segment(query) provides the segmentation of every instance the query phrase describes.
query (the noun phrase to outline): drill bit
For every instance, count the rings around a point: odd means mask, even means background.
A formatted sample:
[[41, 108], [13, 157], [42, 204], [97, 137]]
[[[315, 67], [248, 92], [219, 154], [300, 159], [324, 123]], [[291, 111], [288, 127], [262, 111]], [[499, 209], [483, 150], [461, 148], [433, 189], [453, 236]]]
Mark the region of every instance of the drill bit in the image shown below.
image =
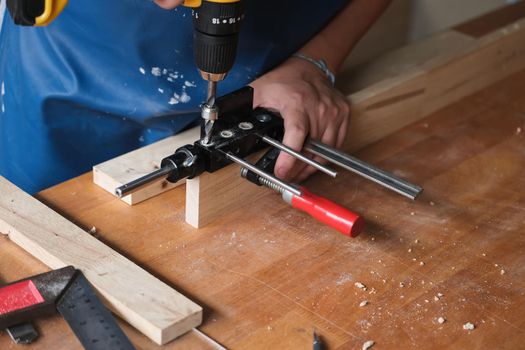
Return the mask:
[[210, 82], [211, 85], [213, 83], [214, 88], [209, 86], [208, 94], [214, 94], [209, 96], [208, 100], [202, 107], [201, 117], [205, 120], [204, 131], [204, 138], [202, 144], [206, 146], [210, 144], [214, 123], [218, 116], [218, 110], [215, 103], [216, 82]]

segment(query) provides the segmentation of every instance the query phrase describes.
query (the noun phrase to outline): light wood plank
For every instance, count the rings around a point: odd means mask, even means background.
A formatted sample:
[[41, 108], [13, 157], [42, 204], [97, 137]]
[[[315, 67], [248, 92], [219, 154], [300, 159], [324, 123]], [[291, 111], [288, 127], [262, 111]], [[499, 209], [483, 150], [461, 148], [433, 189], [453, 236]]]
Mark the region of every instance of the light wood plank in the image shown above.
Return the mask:
[[13, 185], [0, 176], [0, 232], [8, 235], [11, 240], [54, 270], [71, 264], [83, 272], [111, 310], [158, 344], [164, 344], [185, 333], [200, 324], [202, 320], [202, 308], [178, 292], [127, 259], [40, 202]]
[[[116, 188], [151, 172], [159, 168], [161, 160], [165, 157], [171, 154], [178, 148], [184, 145], [192, 143], [200, 137], [200, 129], [196, 127], [179, 134], [125, 154], [118, 157], [97, 165], [93, 167], [93, 182], [110, 193], [114, 194]], [[160, 180], [136, 192], [121, 199], [128, 204], [133, 205], [148, 199], [158, 194], [178, 186], [184, 183], [183, 181], [173, 184], [163, 180]]]

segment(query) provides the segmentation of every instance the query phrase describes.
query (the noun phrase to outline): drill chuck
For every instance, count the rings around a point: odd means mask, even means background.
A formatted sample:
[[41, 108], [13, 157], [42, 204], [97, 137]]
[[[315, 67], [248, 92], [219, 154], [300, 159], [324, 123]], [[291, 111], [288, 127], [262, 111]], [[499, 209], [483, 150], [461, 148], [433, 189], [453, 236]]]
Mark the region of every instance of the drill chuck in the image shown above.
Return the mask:
[[202, 1], [201, 6], [193, 10], [194, 37], [194, 46], [196, 64], [204, 79], [211, 81], [218, 81], [223, 79], [233, 66], [236, 57], [238, 38], [244, 16], [244, 1], [227, 2]]

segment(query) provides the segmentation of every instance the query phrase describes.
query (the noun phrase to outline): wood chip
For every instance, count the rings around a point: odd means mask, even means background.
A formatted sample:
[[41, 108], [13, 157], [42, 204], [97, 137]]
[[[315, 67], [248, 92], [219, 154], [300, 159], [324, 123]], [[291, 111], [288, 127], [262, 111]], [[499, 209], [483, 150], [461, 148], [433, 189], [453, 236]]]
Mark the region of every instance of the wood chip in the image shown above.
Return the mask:
[[366, 291], [366, 289], [367, 289], [365, 285], [360, 282], [355, 282], [354, 286], [355, 285], [358, 288]]
[[363, 342], [362, 349], [363, 350], [367, 350], [374, 346], [375, 344], [375, 342], [371, 340], [369, 340], [364, 343]]
[[368, 305], [368, 301], [366, 300], [362, 301], [359, 305], [360, 307], [364, 307], [364, 306]]
[[447, 320], [443, 317], [439, 317], [437, 320], [438, 323], [441, 324], [445, 323], [446, 321]]
[[475, 329], [475, 325], [470, 322], [468, 322], [464, 324], [463, 327], [464, 330], [473, 330]]

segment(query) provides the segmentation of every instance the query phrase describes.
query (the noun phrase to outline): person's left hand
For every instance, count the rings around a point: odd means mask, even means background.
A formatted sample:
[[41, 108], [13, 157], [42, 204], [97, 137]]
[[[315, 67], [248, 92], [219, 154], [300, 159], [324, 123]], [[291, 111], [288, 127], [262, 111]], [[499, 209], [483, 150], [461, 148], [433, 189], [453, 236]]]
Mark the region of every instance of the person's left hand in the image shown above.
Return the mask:
[[[342, 146], [347, 130], [350, 114], [350, 105], [348, 99], [331, 85], [330, 81], [321, 70], [311, 63], [297, 58], [290, 58], [280, 66], [251, 83], [255, 93], [254, 107], [263, 107], [280, 113], [284, 120], [285, 131], [283, 143], [296, 151], [301, 151], [305, 140], [307, 136], [334, 147]], [[315, 169], [281, 151], [275, 167], [275, 176], [290, 181], [301, 182], [313, 173]]]

